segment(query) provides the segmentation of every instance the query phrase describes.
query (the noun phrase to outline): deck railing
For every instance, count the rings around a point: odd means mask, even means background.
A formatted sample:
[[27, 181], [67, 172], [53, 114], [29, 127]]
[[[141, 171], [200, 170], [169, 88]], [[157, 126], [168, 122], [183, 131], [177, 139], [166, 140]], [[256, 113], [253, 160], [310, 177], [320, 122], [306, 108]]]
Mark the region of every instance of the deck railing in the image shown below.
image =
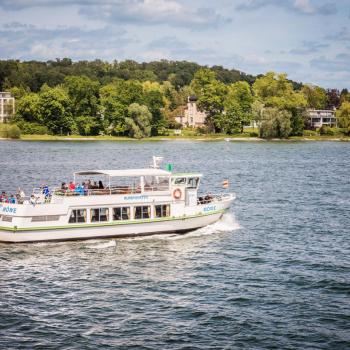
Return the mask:
[[[80, 188], [73, 190], [66, 190], [59, 188], [57, 188], [52, 191], [53, 195], [60, 196], [84, 196], [107, 195], [112, 195], [135, 194], [141, 194], [141, 187], [117, 186], [119, 187], [114, 187], [103, 189], [86, 189]], [[161, 191], [169, 191], [169, 186], [158, 185], [156, 186], [145, 186], [143, 193]]]

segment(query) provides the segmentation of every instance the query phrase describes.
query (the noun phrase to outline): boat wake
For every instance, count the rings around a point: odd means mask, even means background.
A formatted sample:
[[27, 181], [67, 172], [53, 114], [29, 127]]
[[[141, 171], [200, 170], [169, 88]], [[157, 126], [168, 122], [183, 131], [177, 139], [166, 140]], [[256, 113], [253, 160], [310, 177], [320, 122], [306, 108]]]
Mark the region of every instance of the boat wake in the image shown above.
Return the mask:
[[175, 240], [177, 239], [192, 238], [204, 236], [221, 233], [234, 231], [240, 229], [241, 227], [235, 218], [233, 214], [228, 213], [223, 215], [221, 219], [213, 224], [207, 226], [188, 233], [183, 235], [173, 235], [167, 238]]
[[[110, 240], [105, 242], [100, 243], [96, 243], [96, 241], [91, 244], [89, 244], [85, 245], [86, 248], [91, 249], [103, 249], [113, 247], [117, 246], [116, 245], [116, 241], [114, 240]], [[89, 243], [91, 243], [90, 241]]]
[[179, 240], [183, 239], [200, 237], [205, 236], [221, 233], [234, 231], [240, 229], [241, 227], [235, 218], [233, 214], [227, 213], [226, 212], [220, 220], [215, 223], [199, 229], [189, 232], [185, 234], [158, 234], [147, 236], [128, 238], [125, 240], [132, 240], [130, 241], [139, 240], [163, 240], [167, 241], [170, 240]]

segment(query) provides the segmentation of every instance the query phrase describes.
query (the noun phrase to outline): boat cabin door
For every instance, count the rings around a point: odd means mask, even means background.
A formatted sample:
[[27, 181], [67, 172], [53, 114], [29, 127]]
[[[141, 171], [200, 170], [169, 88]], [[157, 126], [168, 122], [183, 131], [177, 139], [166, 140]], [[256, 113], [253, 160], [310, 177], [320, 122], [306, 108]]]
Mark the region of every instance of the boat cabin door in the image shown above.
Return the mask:
[[199, 179], [198, 177], [188, 177], [186, 183], [185, 203], [186, 206], [196, 206], [197, 204], [197, 193], [198, 189]]

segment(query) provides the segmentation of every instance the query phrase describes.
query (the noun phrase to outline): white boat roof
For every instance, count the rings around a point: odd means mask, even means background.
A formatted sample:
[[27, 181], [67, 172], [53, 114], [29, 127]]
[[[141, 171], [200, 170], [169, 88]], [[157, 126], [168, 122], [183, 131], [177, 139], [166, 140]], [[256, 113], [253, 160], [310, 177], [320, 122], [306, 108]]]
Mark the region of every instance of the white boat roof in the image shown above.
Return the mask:
[[106, 175], [110, 177], [129, 177], [152, 176], [170, 176], [173, 174], [172, 173], [165, 170], [152, 168], [145, 168], [143, 169], [131, 169], [109, 170], [88, 170], [76, 172], [75, 171], [74, 175], [80, 175], [84, 176], [95, 175]]

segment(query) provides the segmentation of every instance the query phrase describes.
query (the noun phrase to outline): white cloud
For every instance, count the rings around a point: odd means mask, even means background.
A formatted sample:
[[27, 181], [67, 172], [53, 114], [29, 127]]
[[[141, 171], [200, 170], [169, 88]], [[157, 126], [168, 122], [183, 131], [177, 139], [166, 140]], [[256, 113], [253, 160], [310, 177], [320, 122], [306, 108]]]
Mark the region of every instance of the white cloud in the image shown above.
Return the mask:
[[326, 3], [320, 4], [320, 0], [312, 2], [309, 0], [247, 0], [236, 7], [238, 10], [251, 11], [257, 10], [263, 8], [267, 6], [271, 6], [283, 8], [287, 10], [306, 15], [334, 15], [337, 11], [335, 2]]
[[184, 3], [178, 0], [0, 0], [0, 6], [6, 10], [19, 11], [25, 9], [36, 7], [44, 8], [74, 6], [79, 8], [81, 14], [90, 19], [94, 19], [111, 23], [129, 23], [149, 25], [160, 24], [165, 24], [176, 27], [184, 27], [199, 28], [214, 27], [229, 21], [230, 19], [224, 18], [217, 13], [214, 8], [208, 7], [200, 7], [192, 6], [186, 2]]

